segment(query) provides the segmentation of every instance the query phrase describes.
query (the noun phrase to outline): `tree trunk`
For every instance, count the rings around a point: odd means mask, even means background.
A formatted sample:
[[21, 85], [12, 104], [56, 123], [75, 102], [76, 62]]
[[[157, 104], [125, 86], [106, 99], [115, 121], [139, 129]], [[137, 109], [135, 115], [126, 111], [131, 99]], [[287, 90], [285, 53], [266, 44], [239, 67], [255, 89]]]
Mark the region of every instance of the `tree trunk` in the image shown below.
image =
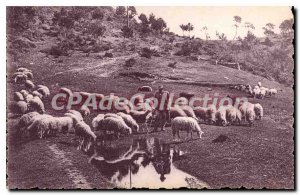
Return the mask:
[[237, 33], [237, 27], [236, 25], [236, 30], [233, 40], [235, 40]]

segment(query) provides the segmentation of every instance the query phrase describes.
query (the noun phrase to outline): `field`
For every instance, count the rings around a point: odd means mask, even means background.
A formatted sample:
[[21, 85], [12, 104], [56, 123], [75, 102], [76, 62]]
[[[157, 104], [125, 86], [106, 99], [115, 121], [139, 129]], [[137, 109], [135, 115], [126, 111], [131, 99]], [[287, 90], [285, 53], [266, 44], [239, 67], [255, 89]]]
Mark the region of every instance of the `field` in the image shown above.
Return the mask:
[[[255, 121], [254, 126], [250, 127], [244, 122], [242, 126], [231, 126], [225, 127], [201, 124], [201, 128], [204, 132], [202, 139], [198, 139], [176, 143], [172, 141], [172, 134], [169, 126], [162, 132], [142, 133], [118, 140], [120, 144], [130, 145], [131, 140], [145, 138], [156, 138], [183, 152], [185, 157], [173, 162], [176, 168], [204, 182], [207, 188], [219, 189], [227, 187], [231, 188], [280, 189], [294, 189], [294, 145], [293, 110], [294, 92], [291, 88], [244, 71], [240, 71], [222, 66], [217, 66], [205, 61], [194, 61], [174, 56], [170, 57], [153, 57], [149, 59], [139, 57], [134, 53], [115, 52], [113, 58], [98, 59], [96, 54], [92, 54], [88, 57], [78, 51], [70, 57], [57, 57], [47, 56], [39, 51], [51, 43], [51, 38], [46, 42], [41, 42], [28, 53], [22, 55], [15, 61], [8, 59], [7, 69], [8, 73], [7, 86], [8, 92], [7, 101], [10, 105], [12, 92], [22, 89], [22, 87], [12, 83], [10, 77], [17, 67], [26, 67], [32, 70], [34, 74], [34, 83], [49, 86], [52, 95], [57, 94], [60, 87], [67, 87], [75, 91], [95, 92], [105, 94], [113, 93], [121, 97], [129, 97], [137, 92], [137, 88], [143, 85], [150, 85], [156, 90], [159, 84], [163, 84], [165, 88], [176, 95], [182, 92], [193, 92], [197, 96], [202, 97], [206, 94], [219, 93], [221, 97], [227, 95], [243, 97], [243, 93], [230, 88], [225, 84], [235, 84], [239, 83], [256, 85], [259, 80], [267, 87], [280, 89], [278, 94], [274, 97], [259, 100], [250, 98], [250, 102], [259, 103], [264, 107], [264, 116], [261, 121]], [[41, 140], [21, 141], [15, 137], [17, 118], [8, 118], [8, 132], [7, 136], [8, 154], [8, 185], [9, 189], [38, 188], [68, 189], [81, 188], [105, 188], [122, 187], [108, 177], [89, 162], [89, 155], [77, 150], [73, 134], [59, 136]], [[137, 58], [136, 66], [129, 68], [124, 68], [124, 60], [133, 56]], [[62, 112], [57, 112], [51, 109], [51, 96], [45, 103], [47, 114], [62, 115]], [[166, 65], [172, 61], [177, 61], [177, 67], [174, 71]], [[85, 120], [90, 126], [92, 118], [98, 113], [95, 111]], [[139, 77], [137, 73], [146, 73], [144, 77]], [[167, 178], [166, 183], [172, 177], [172, 173]]]

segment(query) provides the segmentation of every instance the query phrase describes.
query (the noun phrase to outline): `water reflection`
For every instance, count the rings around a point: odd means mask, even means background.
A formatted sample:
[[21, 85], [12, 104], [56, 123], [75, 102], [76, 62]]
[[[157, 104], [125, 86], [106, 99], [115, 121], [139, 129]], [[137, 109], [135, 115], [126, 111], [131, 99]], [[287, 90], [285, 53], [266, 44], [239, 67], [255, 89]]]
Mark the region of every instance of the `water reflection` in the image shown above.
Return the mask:
[[97, 148], [97, 150], [91, 163], [97, 167], [101, 173], [120, 188], [171, 188], [188, 187], [199, 188], [208, 187], [205, 183], [198, 180], [194, 177], [176, 168], [173, 164], [174, 161], [185, 158], [184, 152], [180, 151], [176, 146], [171, 146], [170, 144], [162, 142], [161, 140], [153, 138], [141, 138], [143, 139], [127, 140], [117, 140], [113, 142], [101, 143]]

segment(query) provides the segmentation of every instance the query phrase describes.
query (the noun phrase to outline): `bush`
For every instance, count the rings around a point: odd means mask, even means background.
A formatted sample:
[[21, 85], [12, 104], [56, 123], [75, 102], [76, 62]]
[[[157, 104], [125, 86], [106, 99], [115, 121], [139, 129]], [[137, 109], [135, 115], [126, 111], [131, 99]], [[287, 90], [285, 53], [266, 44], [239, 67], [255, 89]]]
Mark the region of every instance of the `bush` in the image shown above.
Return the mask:
[[131, 67], [136, 63], [136, 59], [132, 58], [129, 59], [125, 61], [125, 66], [127, 67]]
[[118, 6], [116, 9], [116, 10], [115, 14], [119, 16], [124, 16], [126, 11], [126, 8], [123, 6]]
[[113, 58], [113, 54], [109, 52], [106, 52], [104, 56], [104, 57]]
[[141, 52], [140, 56], [141, 54], [141, 57], [145, 57], [150, 59], [152, 54], [152, 51], [148, 48], [144, 47], [146, 48], [142, 48]]
[[102, 20], [104, 18], [105, 12], [101, 9], [97, 9], [93, 11], [92, 14], [91, 13], [93, 19], [97, 19]]
[[267, 46], [272, 47], [274, 45], [272, 41], [267, 37], [266, 36], [264, 43], [263, 44]]
[[202, 47], [202, 45], [200, 41], [188, 41], [184, 43], [181, 46], [181, 50], [179, 50], [179, 51], [175, 53], [175, 55], [184, 56], [189, 56], [193, 53], [197, 53], [199, 52], [201, 47]]
[[133, 37], [133, 29], [129, 27], [125, 26], [121, 29], [122, 33], [122, 34], [124, 38], [128, 38]]

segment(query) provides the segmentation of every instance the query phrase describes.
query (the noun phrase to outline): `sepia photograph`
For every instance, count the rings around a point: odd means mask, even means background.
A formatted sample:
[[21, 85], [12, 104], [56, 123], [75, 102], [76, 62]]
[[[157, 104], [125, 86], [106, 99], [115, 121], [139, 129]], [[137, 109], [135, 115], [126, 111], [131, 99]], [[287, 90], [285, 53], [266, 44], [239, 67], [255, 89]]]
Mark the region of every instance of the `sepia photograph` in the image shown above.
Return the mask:
[[65, 6], [6, 6], [6, 189], [15, 190], [43, 189], [48, 190], [164, 189], [173, 190], [181, 189], [192, 190], [248, 189], [257, 190], [295, 190], [295, 99], [294, 89], [295, 83], [295, 8], [291, 6], [274, 6], [267, 6]]

